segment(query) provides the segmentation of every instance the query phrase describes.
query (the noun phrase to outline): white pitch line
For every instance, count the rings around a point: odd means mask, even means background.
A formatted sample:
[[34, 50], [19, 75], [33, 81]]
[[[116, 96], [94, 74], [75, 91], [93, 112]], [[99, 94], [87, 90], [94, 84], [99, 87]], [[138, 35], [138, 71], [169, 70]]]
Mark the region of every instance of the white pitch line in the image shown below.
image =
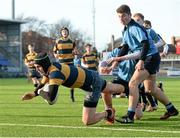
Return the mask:
[[16, 124], [4, 123], [0, 123], [0, 126], [19, 126], [34, 127], [42, 127], [55, 128], [59, 128], [74, 129], [94, 129], [98, 130], [96, 129], [102, 130], [121, 131], [119, 130], [124, 131], [129, 131], [133, 132], [131, 131], [142, 132], [146, 132], [161, 133], [169, 133], [180, 134], [180, 131], [168, 131], [154, 130], [138, 129], [134, 129], [118, 128], [113, 128], [113, 127], [111, 128], [107, 127], [109, 128], [103, 127], [97, 127], [83, 126], [85, 127], [81, 126], [83, 127], [71, 126], [55, 125], [43, 125], [39, 124], [35, 125], [29, 124]]

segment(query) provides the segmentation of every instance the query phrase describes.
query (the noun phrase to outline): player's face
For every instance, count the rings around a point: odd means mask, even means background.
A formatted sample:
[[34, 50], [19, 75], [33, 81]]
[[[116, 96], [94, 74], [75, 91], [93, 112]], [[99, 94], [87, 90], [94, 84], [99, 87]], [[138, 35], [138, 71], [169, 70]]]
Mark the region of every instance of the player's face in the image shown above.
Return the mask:
[[68, 36], [69, 35], [67, 30], [63, 30], [62, 29], [61, 34], [64, 38], [67, 38]]
[[131, 14], [123, 13], [117, 13], [118, 16], [121, 23], [121, 24], [126, 25], [131, 21]]
[[42, 66], [38, 65], [39, 64], [34, 64], [34, 65], [36, 69], [40, 74], [45, 75], [45, 73]]
[[91, 51], [91, 47], [90, 46], [86, 46], [86, 51], [89, 52]]
[[143, 25], [143, 21], [144, 22], [140, 16], [136, 16], [132, 18], [138, 23], [138, 24]]
[[143, 26], [146, 28], [150, 28], [152, 27], [148, 24], [144, 23]]
[[28, 45], [28, 50], [30, 51], [34, 51], [34, 47], [30, 45]]

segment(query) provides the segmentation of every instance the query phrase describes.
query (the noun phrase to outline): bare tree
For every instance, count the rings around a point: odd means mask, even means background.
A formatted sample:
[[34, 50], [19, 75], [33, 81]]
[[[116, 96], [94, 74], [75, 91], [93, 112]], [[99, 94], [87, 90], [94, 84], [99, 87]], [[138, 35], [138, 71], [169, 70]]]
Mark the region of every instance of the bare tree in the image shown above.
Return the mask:
[[55, 40], [59, 37], [60, 37], [60, 30], [62, 27], [66, 27], [68, 28], [70, 32], [70, 36], [75, 42], [77, 47], [81, 53], [83, 52], [84, 48], [84, 44], [91, 41], [91, 39], [88, 35], [87, 33], [80, 31], [80, 29], [74, 29], [73, 26], [69, 20], [63, 19], [58, 20], [56, 23], [52, 24], [46, 24], [46, 22], [42, 20], [40, 20], [36, 17], [24, 17], [23, 13], [22, 15], [20, 15], [15, 19], [27, 22], [23, 25], [22, 26], [23, 36], [22, 34], [23, 40], [22, 39], [23, 47], [23, 53], [26, 53], [27, 51], [27, 45], [30, 44], [30, 43], [35, 45], [36, 49], [38, 52], [42, 51], [51, 50], [54, 44]]
[[25, 21], [26, 23], [22, 25], [22, 31], [25, 32], [31, 31], [35, 31], [41, 34], [42, 34], [42, 35], [47, 33], [46, 29], [46, 25], [44, 20], [40, 20], [36, 17], [32, 16], [26, 17], [25, 18], [23, 14], [21, 15], [19, 15], [16, 19], [21, 21]]

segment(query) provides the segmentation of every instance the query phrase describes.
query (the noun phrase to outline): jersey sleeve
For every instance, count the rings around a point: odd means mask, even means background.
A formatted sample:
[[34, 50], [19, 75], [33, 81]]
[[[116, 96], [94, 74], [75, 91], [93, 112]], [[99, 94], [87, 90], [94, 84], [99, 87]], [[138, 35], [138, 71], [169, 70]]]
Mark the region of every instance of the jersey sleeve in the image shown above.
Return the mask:
[[144, 31], [142, 28], [134, 26], [133, 28], [132, 26], [132, 31], [131, 32], [134, 38], [136, 38], [136, 40], [140, 43], [145, 40], [148, 40], [148, 36], [146, 30]]
[[65, 79], [65, 76], [59, 71], [52, 71], [49, 75], [49, 84], [52, 85], [61, 85]]
[[160, 38], [157, 34], [153, 29], [150, 29], [150, 33], [149, 31], [150, 36], [154, 42], [155, 43], [157, 43], [160, 39]]

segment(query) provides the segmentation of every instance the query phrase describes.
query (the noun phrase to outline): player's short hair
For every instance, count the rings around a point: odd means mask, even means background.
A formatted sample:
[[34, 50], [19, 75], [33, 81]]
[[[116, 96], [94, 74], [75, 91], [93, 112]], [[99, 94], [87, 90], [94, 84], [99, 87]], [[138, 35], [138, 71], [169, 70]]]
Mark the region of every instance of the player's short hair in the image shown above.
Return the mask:
[[148, 20], [144, 20], [144, 24], [146, 25], [150, 25], [148, 26], [152, 27], [152, 25], [150, 21]]
[[86, 42], [85, 47], [91, 47], [93, 46], [89, 43], [87, 43]]
[[144, 22], [144, 15], [141, 13], [136, 13], [132, 16], [134, 17], [139, 16]]
[[116, 12], [119, 13], [124, 13], [131, 14], [131, 11], [129, 6], [124, 4], [122, 5], [121, 6], [117, 8]]
[[64, 29], [65, 30], [68, 32], [69, 35], [69, 29], [66, 27], [62, 27], [60, 30], [60, 35]]

